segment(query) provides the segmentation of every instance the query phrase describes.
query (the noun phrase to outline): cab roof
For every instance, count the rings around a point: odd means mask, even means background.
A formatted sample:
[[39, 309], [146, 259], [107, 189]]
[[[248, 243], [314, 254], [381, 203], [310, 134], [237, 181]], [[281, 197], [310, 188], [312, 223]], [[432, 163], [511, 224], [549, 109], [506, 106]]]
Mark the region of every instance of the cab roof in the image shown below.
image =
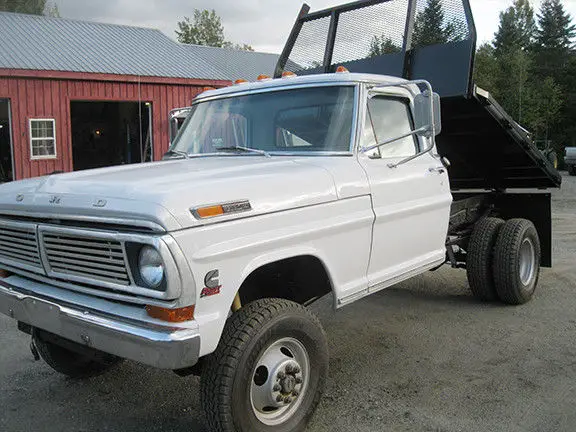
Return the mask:
[[237, 84], [231, 86], [203, 92], [195, 100], [200, 100], [202, 99], [248, 92], [259, 90], [279, 88], [297, 85], [316, 84], [343, 84], [366, 83], [386, 85], [387, 84], [400, 84], [408, 81], [401, 78], [391, 76], [372, 74], [354, 73], [344, 72], [342, 73], [320, 74], [300, 76], [294, 76], [282, 78], [272, 78], [254, 82], [248, 82]]

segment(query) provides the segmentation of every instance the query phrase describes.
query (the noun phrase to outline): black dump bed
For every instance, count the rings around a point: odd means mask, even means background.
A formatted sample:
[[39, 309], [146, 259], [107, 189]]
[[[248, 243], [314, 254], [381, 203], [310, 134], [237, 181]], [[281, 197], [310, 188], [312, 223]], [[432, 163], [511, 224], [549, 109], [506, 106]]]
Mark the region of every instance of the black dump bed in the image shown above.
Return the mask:
[[468, 0], [441, 0], [440, 7], [430, 8], [430, 0], [363, 0], [316, 12], [304, 5], [277, 65], [276, 76], [287, 70], [300, 74], [329, 73], [342, 65], [352, 72], [384, 74], [412, 79], [427, 79], [442, 98], [443, 129], [437, 140], [439, 153], [451, 160], [450, 176], [454, 190], [472, 189], [504, 190], [510, 188], [547, 188], [561, 186], [561, 176], [538, 150], [527, 132], [510, 117], [487, 92], [474, 86], [472, 75], [476, 44], [476, 29]]

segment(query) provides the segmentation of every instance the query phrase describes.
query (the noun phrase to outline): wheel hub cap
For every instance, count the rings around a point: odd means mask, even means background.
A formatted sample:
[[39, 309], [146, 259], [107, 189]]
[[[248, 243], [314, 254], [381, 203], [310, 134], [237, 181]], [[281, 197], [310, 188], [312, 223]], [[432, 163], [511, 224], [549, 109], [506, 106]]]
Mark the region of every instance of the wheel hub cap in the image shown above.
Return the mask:
[[296, 411], [307, 389], [310, 363], [306, 349], [300, 342], [292, 338], [284, 338], [273, 343], [267, 348], [258, 361], [252, 376], [250, 395], [253, 412], [262, 423], [269, 425], [276, 425], [286, 422]]
[[534, 246], [532, 242], [528, 237], [523, 242], [520, 249], [519, 264], [519, 273], [520, 279], [523, 285], [526, 286], [530, 285], [535, 274], [536, 262], [535, 251]]

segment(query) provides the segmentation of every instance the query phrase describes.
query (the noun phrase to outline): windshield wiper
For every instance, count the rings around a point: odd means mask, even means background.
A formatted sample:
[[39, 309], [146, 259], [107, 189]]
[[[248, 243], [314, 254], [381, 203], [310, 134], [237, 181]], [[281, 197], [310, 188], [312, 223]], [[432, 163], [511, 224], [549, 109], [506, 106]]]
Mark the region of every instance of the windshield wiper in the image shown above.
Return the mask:
[[172, 154], [184, 157], [185, 159], [189, 159], [190, 157], [190, 155], [186, 152], [178, 150], [169, 149], [167, 153], [168, 154]]
[[263, 150], [250, 148], [249, 147], [239, 146], [228, 146], [226, 147], [216, 147], [216, 150], [221, 151], [240, 151], [253, 153], [262, 155], [267, 157], [270, 158], [271, 156], [269, 153]]

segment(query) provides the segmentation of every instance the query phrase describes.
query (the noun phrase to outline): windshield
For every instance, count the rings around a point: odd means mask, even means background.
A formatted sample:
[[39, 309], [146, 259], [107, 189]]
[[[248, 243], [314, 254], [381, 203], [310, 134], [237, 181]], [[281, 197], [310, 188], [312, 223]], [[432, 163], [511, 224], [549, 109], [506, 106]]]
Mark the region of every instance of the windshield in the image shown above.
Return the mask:
[[[218, 99], [199, 103], [193, 106], [192, 111], [170, 149], [174, 153], [187, 153], [191, 155], [214, 154], [236, 151], [244, 155], [277, 154], [292, 152], [350, 152], [354, 106], [354, 96], [355, 88], [351, 86], [331, 86], [277, 91]], [[261, 150], [255, 153], [249, 149]]]

